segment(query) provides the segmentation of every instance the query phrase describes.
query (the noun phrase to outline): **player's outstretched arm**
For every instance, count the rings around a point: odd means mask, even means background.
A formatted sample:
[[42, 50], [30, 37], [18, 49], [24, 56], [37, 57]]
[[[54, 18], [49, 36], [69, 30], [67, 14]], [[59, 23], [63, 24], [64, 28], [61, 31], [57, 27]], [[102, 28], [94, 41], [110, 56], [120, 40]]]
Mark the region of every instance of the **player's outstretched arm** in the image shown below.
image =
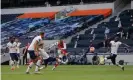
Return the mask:
[[129, 47], [130, 47], [130, 46], [124, 43], [122, 43], [124, 46]]
[[54, 46], [55, 46], [59, 43], [57, 42], [55, 43], [50, 45], [49, 48], [50, 49]]
[[124, 43], [122, 43], [125, 47], [126, 45], [125, 49], [128, 53], [129, 52], [129, 48], [132, 47]]

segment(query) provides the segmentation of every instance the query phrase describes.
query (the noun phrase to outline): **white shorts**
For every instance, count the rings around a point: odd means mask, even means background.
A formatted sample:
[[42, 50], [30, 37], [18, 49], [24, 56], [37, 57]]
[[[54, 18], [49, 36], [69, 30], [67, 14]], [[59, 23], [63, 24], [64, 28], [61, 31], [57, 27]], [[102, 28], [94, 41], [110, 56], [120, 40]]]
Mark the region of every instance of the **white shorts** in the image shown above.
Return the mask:
[[44, 59], [48, 59], [49, 57], [49, 56], [45, 50], [43, 49], [38, 49], [40, 50], [39, 55]]
[[63, 55], [61, 54], [57, 57], [62, 58], [63, 58]]
[[30, 59], [30, 56], [28, 52], [27, 55], [27, 59]]

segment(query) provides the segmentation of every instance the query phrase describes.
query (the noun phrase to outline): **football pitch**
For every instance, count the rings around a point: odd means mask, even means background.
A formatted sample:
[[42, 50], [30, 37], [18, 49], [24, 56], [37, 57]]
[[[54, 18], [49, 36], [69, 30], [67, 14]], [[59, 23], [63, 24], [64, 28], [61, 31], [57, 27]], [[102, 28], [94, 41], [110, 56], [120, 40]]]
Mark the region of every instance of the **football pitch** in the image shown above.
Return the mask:
[[34, 74], [34, 66], [30, 72], [32, 73], [30, 74], [25, 74], [25, 69], [26, 71], [27, 66], [20, 66], [20, 68], [18, 69], [13, 70], [15, 71], [11, 71], [9, 66], [5, 65], [4, 67], [2, 64], [1, 69], [1, 73], [2, 71], [1, 76], [2, 80], [133, 80], [133, 66], [125, 66], [125, 71], [122, 71], [119, 67], [113, 66], [98, 65], [98, 66], [82, 65], [62, 65], [56, 68], [56, 70], [52, 71], [52, 66], [48, 66], [48, 68], [46, 69], [41, 70], [41, 74]]

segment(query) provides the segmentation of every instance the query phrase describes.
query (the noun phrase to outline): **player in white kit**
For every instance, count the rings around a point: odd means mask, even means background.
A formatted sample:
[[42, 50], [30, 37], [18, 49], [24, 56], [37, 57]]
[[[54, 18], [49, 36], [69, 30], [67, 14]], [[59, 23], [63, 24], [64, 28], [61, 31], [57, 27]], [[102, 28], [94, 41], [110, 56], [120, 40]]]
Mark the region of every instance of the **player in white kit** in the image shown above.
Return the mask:
[[38, 71], [41, 63], [41, 58], [39, 56], [39, 49], [38, 51], [39, 47], [38, 49], [40, 41], [42, 41], [44, 37], [44, 32], [41, 32], [40, 35], [35, 37], [32, 41], [28, 49], [28, 51], [30, 58], [32, 61], [29, 65], [26, 71], [26, 74], [29, 74], [29, 71], [33, 65], [34, 63], [36, 65], [35, 72], [36, 73], [41, 73]]
[[17, 45], [15, 41], [14, 42], [14, 37], [10, 37], [10, 39], [8, 40], [10, 40], [7, 44], [7, 49], [8, 49], [10, 54], [10, 58], [11, 60], [10, 59], [11, 70], [14, 70], [15, 68], [15, 63], [18, 62], [17, 48]]
[[111, 41], [110, 40], [111, 50], [111, 55], [103, 59], [105, 60], [102, 61], [106, 60], [111, 59], [112, 63], [117, 66], [121, 67], [121, 68], [124, 72], [124, 66], [120, 65], [116, 63], [116, 59], [118, 52], [117, 52], [120, 45], [123, 44], [128, 47], [129, 47], [129, 46], [121, 42], [120, 42], [118, 37], [115, 37], [115, 40]]

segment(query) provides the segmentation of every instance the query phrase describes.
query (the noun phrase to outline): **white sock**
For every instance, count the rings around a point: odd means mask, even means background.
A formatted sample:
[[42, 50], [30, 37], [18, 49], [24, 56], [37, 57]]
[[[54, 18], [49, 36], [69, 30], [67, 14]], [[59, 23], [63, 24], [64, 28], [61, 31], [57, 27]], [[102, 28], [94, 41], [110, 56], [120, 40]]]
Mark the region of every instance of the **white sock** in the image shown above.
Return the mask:
[[35, 63], [31, 62], [28, 67], [26, 71], [26, 72], [30, 72], [29, 71], [33, 65]]
[[60, 58], [59, 60], [58, 58], [58, 62], [61, 62]]
[[40, 66], [41, 60], [38, 60], [36, 64], [35, 72], [37, 72]]
[[46, 66], [42, 66], [38, 69], [44, 69], [45, 67]]
[[117, 64], [115, 65], [118, 66], [122, 68], [124, 66]]
[[56, 67], [55, 66], [51, 69], [54, 70]]
[[20, 60], [17, 61], [17, 66], [19, 66]]
[[105, 62], [107, 59], [108, 58], [104, 58]]
[[10, 62], [11, 68], [14, 67], [14, 61], [11, 60]]

